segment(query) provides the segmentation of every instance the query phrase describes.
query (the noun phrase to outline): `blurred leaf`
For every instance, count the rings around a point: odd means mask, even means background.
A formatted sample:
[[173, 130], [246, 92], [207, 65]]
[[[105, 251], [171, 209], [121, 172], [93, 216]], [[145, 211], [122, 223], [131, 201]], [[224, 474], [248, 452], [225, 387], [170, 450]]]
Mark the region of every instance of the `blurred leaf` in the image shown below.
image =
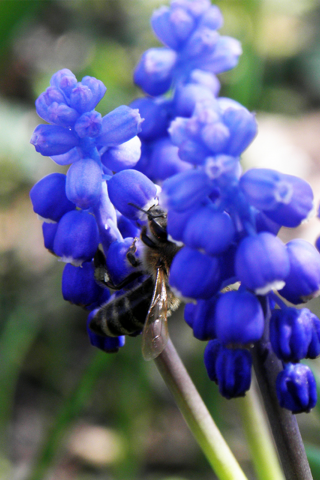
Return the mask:
[[320, 477], [320, 448], [313, 445], [307, 444], [305, 446], [308, 460], [309, 462], [312, 474], [315, 479], [319, 479]]
[[0, 3], [0, 52], [6, 47], [11, 38], [11, 36], [17, 25], [20, 22], [25, 18], [23, 17], [29, 16], [33, 14], [38, 10], [42, 9], [49, 0], [15, 0], [17, 1], [2, 0]]

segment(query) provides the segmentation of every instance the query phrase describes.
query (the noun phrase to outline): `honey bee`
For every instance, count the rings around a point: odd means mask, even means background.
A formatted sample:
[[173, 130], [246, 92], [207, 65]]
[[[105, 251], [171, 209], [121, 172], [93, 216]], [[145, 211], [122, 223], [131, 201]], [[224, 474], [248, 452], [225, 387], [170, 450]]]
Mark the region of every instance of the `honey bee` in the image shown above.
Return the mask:
[[95, 275], [98, 282], [112, 289], [121, 289], [130, 286], [129, 290], [100, 307], [89, 323], [90, 329], [97, 334], [105, 336], [114, 336], [127, 335], [134, 336], [142, 332], [142, 352], [145, 359], [150, 360], [156, 358], [164, 349], [168, 340], [167, 316], [178, 307], [179, 301], [172, 293], [168, 284], [168, 274], [174, 257], [181, 247], [168, 240], [167, 227], [167, 213], [160, 207], [155, 205], [145, 212], [149, 221], [142, 229], [140, 238], [144, 246], [142, 260], [137, 259], [134, 254], [136, 250], [137, 237], [127, 252], [127, 258], [132, 266], [137, 267], [136, 271], [128, 276], [124, 281], [117, 285], [112, 284], [105, 265], [105, 258], [99, 249], [95, 258], [96, 271]]

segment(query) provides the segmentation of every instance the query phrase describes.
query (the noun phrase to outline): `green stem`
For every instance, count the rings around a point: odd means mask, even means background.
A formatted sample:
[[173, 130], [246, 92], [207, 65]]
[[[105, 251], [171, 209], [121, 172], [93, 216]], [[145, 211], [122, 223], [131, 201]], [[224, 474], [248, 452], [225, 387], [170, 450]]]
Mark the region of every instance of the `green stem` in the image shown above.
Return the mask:
[[202, 449], [213, 469], [220, 480], [244, 480], [248, 477], [246, 477], [214, 422], [186, 370], [170, 339], [165, 349], [155, 360], [158, 369], [169, 389], [173, 395], [182, 414], [195, 438]]
[[262, 409], [255, 381], [253, 381], [250, 390], [245, 397], [237, 400], [240, 409], [243, 426], [247, 440], [251, 453], [251, 457], [259, 480], [284, 480], [284, 478], [271, 437], [271, 433], [263, 410]]

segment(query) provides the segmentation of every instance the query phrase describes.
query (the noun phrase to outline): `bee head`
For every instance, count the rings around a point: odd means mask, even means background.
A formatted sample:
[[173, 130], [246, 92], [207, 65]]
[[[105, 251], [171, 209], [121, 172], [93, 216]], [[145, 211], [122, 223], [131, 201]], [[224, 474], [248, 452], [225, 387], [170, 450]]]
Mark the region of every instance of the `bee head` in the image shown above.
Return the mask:
[[148, 225], [150, 232], [157, 240], [162, 241], [167, 241], [167, 212], [162, 208], [158, 205], [153, 205], [149, 210], [145, 210], [135, 205], [130, 203], [130, 204], [146, 214], [148, 218]]

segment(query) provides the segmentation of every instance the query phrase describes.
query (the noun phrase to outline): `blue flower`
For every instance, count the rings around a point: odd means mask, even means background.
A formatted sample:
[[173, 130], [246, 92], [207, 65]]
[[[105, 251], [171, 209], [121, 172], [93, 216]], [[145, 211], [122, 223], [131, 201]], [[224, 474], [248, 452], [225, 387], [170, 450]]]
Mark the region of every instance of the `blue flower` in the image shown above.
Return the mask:
[[91, 77], [85, 77], [79, 83], [69, 69], [63, 69], [51, 77], [51, 86], [37, 99], [36, 104], [38, 114], [52, 125], [39, 125], [32, 134], [31, 142], [40, 154], [50, 156], [60, 165], [72, 164], [67, 174], [67, 197], [79, 208], [87, 209], [96, 205], [100, 199], [102, 178], [104, 174], [134, 166], [138, 162], [140, 155], [140, 140], [135, 136], [139, 133], [142, 120], [138, 111], [122, 105], [103, 117], [94, 110], [106, 92], [106, 88], [101, 81]]
[[230, 291], [221, 295], [217, 301], [215, 308], [215, 324], [216, 336], [223, 346], [246, 346], [252, 344], [260, 339], [263, 333], [264, 327], [264, 317], [261, 305], [255, 295], [249, 292], [243, 291]]
[[270, 321], [270, 338], [273, 350], [279, 358], [285, 362], [299, 362], [301, 359], [306, 358], [312, 338], [313, 322], [311, 312], [305, 308], [300, 310], [293, 308], [285, 308], [283, 309], [275, 309], [272, 314]]
[[295, 414], [304, 412], [308, 412], [316, 405], [317, 397], [316, 382], [310, 368], [305, 365], [299, 364], [288, 364], [283, 371], [280, 372], [276, 381], [276, 387], [278, 399], [281, 407], [291, 410]]
[[91, 260], [97, 250], [99, 242], [99, 234], [97, 225], [94, 217], [88, 213], [83, 211], [74, 210], [65, 214], [59, 222], [55, 236], [53, 246], [54, 253], [58, 256], [61, 257], [64, 262], [78, 266], [83, 263]]
[[52, 173], [43, 178], [33, 186], [30, 192], [30, 196], [34, 211], [46, 221], [58, 222], [65, 213], [75, 209], [75, 205], [68, 200], [66, 193], [66, 175], [59, 173]]
[[208, 2], [201, 0], [195, 0], [191, 2], [178, 2], [173, 0], [170, 7], [162, 7], [153, 14], [151, 24], [158, 37], [168, 48], [153, 48], [144, 53], [134, 73], [134, 80], [147, 94], [155, 96], [165, 93], [177, 79], [186, 78], [196, 69], [215, 74], [229, 70], [237, 64], [239, 56], [242, 52], [239, 42], [233, 38], [220, 36], [216, 30], [222, 26], [222, 17], [219, 9]]
[[209, 378], [218, 384], [221, 395], [228, 399], [244, 396], [246, 392], [250, 387], [251, 379], [252, 358], [250, 352], [244, 349], [231, 349], [223, 347], [217, 339], [209, 341], [204, 354], [204, 361]]
[[279, 290], [284, 286], [286, 277], [288, 276], [290, 269], [289, 258], [285, 246], [280, 239], [267, 232], [263, 232], [253, 236], [247, 236], [241, 241], [237, 250], [235, 261], [235, 269], [237, 276], [244, 286], [258, 294], [265, 294], [274, 289]]
[[286, 285], [279, 292], [282, 296], [294, 304], [302, 303], [318, 296], [320, 291], [320, 254], [312, 244], [302, 239], [295, 239], [287, 243], [286, 248], [290, 265], [290, 269], [284, 280]]

